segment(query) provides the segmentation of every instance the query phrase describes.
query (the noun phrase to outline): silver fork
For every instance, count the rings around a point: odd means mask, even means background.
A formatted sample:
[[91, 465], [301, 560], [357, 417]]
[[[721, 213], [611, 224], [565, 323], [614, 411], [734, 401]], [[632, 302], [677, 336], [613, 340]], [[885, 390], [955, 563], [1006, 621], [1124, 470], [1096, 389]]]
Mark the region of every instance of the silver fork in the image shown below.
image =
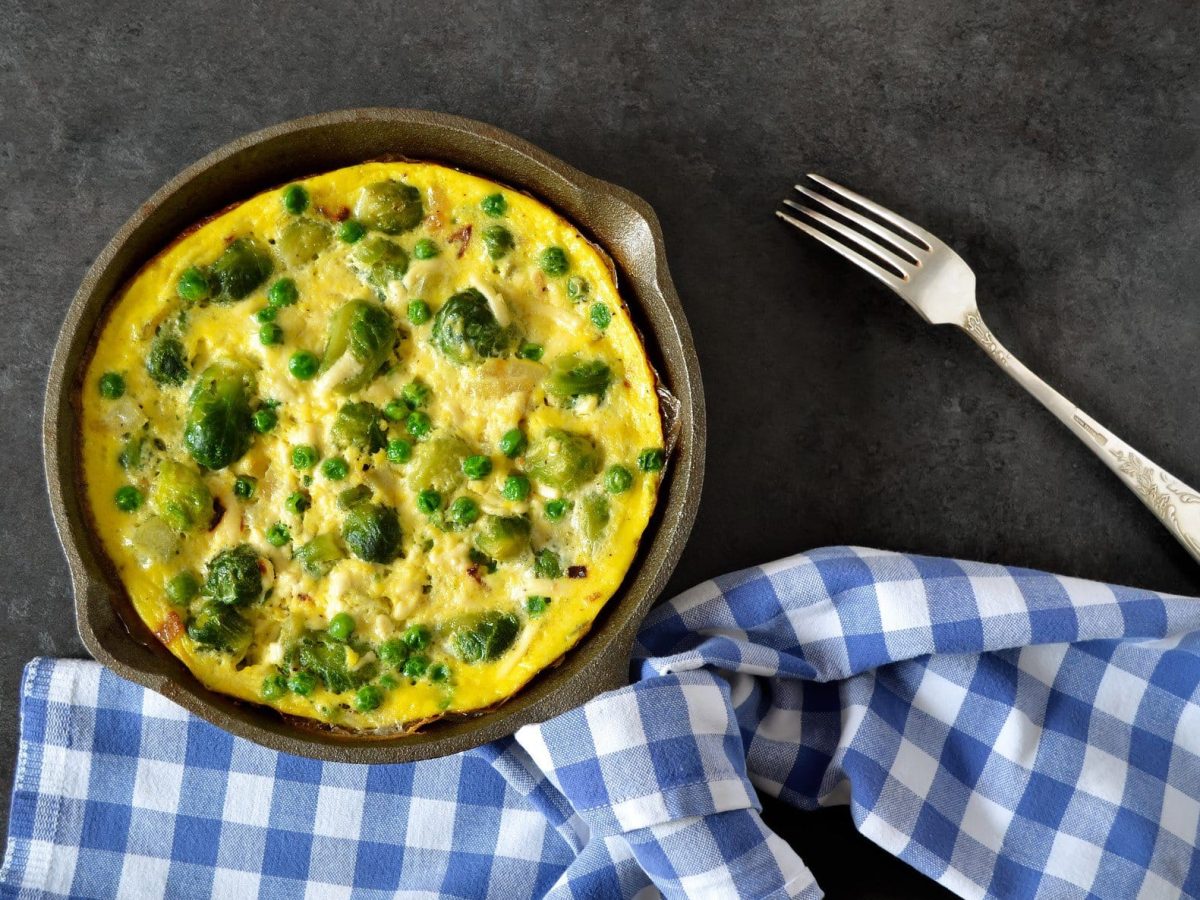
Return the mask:
[[837, 199], [799, 184], [794, 187], [812, 206], [785, 199], [783, 204], [824, 227], [824, 231], [789, 213], [776, 211], [780, 218], [834, 250], [890, 287], [931, 324], [952, 324], [967, 332], [995, 363], [1060, 420], [1134, 492], [1196, 560], [1200, 562], [1200, 494], [1143, 456], [1036, 376], [996, 339], [983, 321], [976, 306], [974, 273], [952, 249], [928, 231], [866, 198], [817, 174], [807, 176]]

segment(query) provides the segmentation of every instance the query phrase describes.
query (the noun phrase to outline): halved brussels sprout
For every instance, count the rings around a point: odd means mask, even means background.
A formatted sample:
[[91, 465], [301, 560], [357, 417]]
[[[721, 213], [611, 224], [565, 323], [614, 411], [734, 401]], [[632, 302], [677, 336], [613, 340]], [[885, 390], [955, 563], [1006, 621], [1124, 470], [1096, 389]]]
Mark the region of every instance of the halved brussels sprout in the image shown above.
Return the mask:
[[333, 535], [323, 534], [315, 537], [295, 551], [294, 558], [299, 561], [306, 574], [314, 578], [325, 577], [333, 567], [335, 563], [345, 558], [345, 554], [338, 545]]
[[240, 656], [248, 649], [252, 636], [249, 622], [233, 607], [210, 601], [202, 606], [189, 620], [186, 630], [189, 637], [204, 649], [231, 653]]
[[335, 446], [342, 450], [355, 449], [368, 455], [384, 448], [386, 442], [381, 423], [381, 415], [378, 409], [369, 402], [362, 401], [344, 404], [339, 410], [330, 431], [330, 437]]
[[375, 235], [363, 239], [356, 244], [352, 253], [354, 259], [360, 266], [367, 283], [383, 291], [389, 282], [400, 280], [406, 274], [409, 264], [409, 256], [401, 246], [381, 236]]
[[503, 561], [512, 559], [524, 552], [528, 548], [531, 525], [529, 519], [519, 516], [502, 517], [489, 516], [474, 541], [476, 548], [494, 559]]
[[185, 382], [189, 373], [185, 349], [177, 337], [169, 334], [161, 334], [155, 338], [146, 359], [146, 371], [157, 384], [179, 386]]
[[215, 279], [219, 289], [212, 300], [219, 303], [227, 303], [243, 299], [265, 282], [274, 268], [270, 256], [253, 238], [245, 237], [233, 241], [211, 267], [210, 276]]
[[158, 475], [151, 489], [150, 499], [151, 505], [164, 520], [178, 531], [187, 531], [200, 526], [207, 527], [213, 518], [213, 506], [212, 495], [201, 475], [190, 467], [171, 460], [164, 460], [159, 469]]
[[562, 491], [573, 491], [594, 477], [600, 468], [600, 453], [593, 441], [584, 435], [557, 428], [546, 429], [526, 453], [526, 473], [537, 481]]
[[[341, 693], [359, 687], [374, 678], [378, 673], [378, 665], [374, 663], [363, 664], [352, 670], [348, 667], [346, 652], [347, 644], [333, 638], [324, 632], [309, 632], [287, 647], [284, 656], [285, 665], [291, 672], [307, 672], [320, 679], [328, 690], [334, 693]], [[353, 648], [361, 655], [367, 648], [352, 644]]]
[[552, 363], [544, 385], [546, 392], [562, 400], [571, 400], [586, 395], [594, 395], [602, 397], [612, 380], [612, 371], [609, 365], [601, 360], [585, 360], [577, 354], [569, 354], [555, 359]]
[[378, 563], [389, 563], [399, 555], [402, 535], [398, 517], [393, 508], [370, 503], [360, 503], [350, 509], [343, 522], [342, 536], [353, 554], [364, 561]]
[[201, 466], [215, 470], [224, 468], [242, 457], [250, 448], [253, 431], [253, 412], [251, 408], [251, 395], [254, 389], [253, 379], [243, 367], [227, 360], [221, 360], [207, 367], [200, 375], [189, 398], [189, 407], [185, 423], [184, 443], [193, 459]]
[[261, 563], [257, 552], [247, 543], [219, 552], [207, 565], [204, 593], [212, 602], [227, 606], [243, 606], [258, 599], [263, 591]]
[[595, 493], [587, 496], [577, 505], [577, 514], [579, 526], [585, 537], [593, 543], [600, 539], [610, 519], [610, 507], [608, 499], [602, 494]]
[[178, 551], [180, 539], [178, 533], [159, 516], [151, 515], [134, 529], [129, 538], [129, 543], [137, 554], [142, 565], [146, 566], [167, 561]]
[[363, 186], [356, 203], [354, 213], [357, 220], [368, 228], [388, 234], [399, 234], [416, 227], [423, 217], [423, 209], [420, 191], [416, 188], [396, 180], [387, 180]]
[[438, 310], [432, 325], [432, 340], [435, 346], [453, 362], [466, 365], [477, 364], [486, 358], [508, 356], [514, 337], [511, 329], [502, 328], [496, 319], [486, 297], [473, 287], [452, 295]]
[[299, 219], [287, 225], [281, 234], [276, 245], [287, 264], [297, 268], [316, 259], [329, 243], [331, 239], [331, 229], [323, 223], [307, 219]]
[[356, 299], [343, 304], [331, 318], [320, 371], [325, 372], [347, 352], [361, 365], [359, 372], [340, 382], [335, 389], [341, 393], [348, 393], [360, 390], [374, 378], [390, 354], [396, 342], [397, 332], [390, 313], [381, 305], [365, 299]]
[[454, 434], [439, 432], [428, 440], [417, 444], [407, 473], [410, 485], [416, 489], [432, 488], [444, 495], [449, 495], [462, 484], [465, 478], [461, 464], [463, 459], [473, 452], [469, 445], [461, 438]]
[[516, 616], [510, 613], [493, 610], [458, 620], [452, 627], [451, 644], [454, 655], [464, 662], [477, 663], [498, 659], [512, 646], [521, 629], [521, 622]]

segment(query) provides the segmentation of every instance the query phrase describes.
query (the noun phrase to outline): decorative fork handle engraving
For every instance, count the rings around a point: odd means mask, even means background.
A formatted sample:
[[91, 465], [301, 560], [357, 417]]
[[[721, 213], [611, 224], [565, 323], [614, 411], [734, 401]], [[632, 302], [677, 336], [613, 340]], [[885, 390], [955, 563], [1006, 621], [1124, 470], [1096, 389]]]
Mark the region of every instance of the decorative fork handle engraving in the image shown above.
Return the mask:
[[984, 323], [977, 310], [965, 314], [960, 326], [1000, 367], [1048, 409], [1093, 451], [1159, 519], [1196, 560], [1200, 563], [1200, 494], [1146, 458], [1069, 401], [1032, 372], [999, 342]]

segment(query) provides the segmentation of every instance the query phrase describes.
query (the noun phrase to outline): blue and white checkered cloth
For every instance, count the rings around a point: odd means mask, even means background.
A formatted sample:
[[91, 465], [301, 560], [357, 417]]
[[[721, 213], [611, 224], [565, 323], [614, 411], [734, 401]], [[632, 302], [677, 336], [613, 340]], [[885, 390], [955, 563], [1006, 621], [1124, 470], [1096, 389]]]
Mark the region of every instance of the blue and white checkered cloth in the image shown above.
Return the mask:
[[830, 548], [732, 574], [691, 590], [653, 612], [641, 632], [633, 684], [504, 741], [459, 756], [411, 765], [360, 767], [283, 756], [228, 735], [91, 663], [34, 660], [24, 684], [20, 754], [0, 896], [379, 897], [399, 894], [487, 897], [685, 896], [820, 897], [803, 861], [759, 819], [759, 794], [773, 795], [801, 809], [846, 803], [864, 835], [963, 897], [1144, 898], [1200, 893], [1200, 656], [1200, 601], [1014, 569], [851, 548]]

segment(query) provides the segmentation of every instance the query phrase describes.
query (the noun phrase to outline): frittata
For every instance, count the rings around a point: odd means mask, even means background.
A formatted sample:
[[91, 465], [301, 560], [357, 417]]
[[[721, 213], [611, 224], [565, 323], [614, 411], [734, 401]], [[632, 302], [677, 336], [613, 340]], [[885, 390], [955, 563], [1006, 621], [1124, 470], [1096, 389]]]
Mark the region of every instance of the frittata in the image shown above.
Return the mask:
[[81, 386], [82, 460], [93, 525], [138, 614], [163, 643], [209, 688], [317, 723], [359, 731], [404, 732], [448, 713], [480, 711], [505, 700], [579, 641], [628, 571], [654, 507], [666, 455], [655, 377], [606, 259], [567, 220], [529, 196], [445, 166], [419, 162], [373, 162], [318, 175], [254, 197], [193, 228], [147, 264], [116, 298], [99, 333]]

